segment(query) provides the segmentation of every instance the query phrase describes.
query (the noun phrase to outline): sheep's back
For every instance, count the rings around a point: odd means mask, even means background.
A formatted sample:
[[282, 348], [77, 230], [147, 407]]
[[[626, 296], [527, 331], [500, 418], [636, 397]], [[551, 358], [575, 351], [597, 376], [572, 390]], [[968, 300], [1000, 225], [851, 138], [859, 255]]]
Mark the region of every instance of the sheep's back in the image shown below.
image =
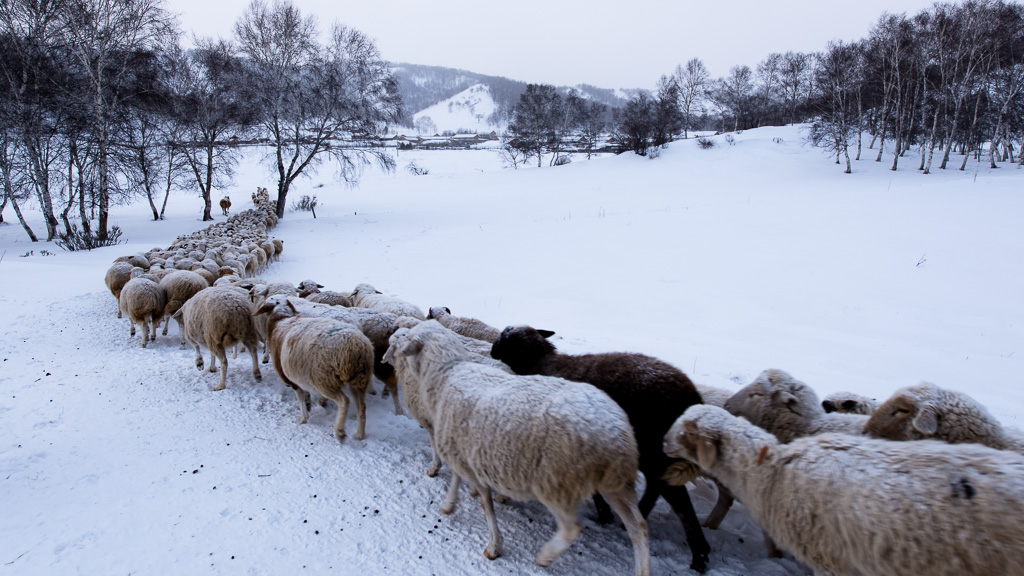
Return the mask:
[[691, 380], [681, 371], [665, 362], [649, 356], [635, 353], [604, 353], [579, 355], [553, 354], [546, 356], [542, 365], [541, 373], [593, 385], [608, 394], [627, 414], [634, 428], [641, 454], [661, 453], [661, 446], [665, 434], [675, 421], [689, 406], [703, 402]]
[[1024, 564], [1024, 458], [973, 445], [952, 446], [936, 441], [901, 443], [828, 434], [800, 439], [777, 447], [759, 497], [743, 501], [778, 544], [806, 562], [838, 574], [914, 574], [947, 575], [1012, 573]]
[[637, 447], [625, 414], [607, 395], [590, 386], [558, 379], [534, 376], [513, 376], [491, 367], [463, 361], [450, 369], [444, 379], [443, 391], [436, 405], [435, 437], [439, 454], [456, 472], [516, 498], [527, 500], [554, 494], [568, 502], [579, 501], [604, 488], [620, 488], [634, 478], [638, 463]]
[[279, 347], [281, 368], [290, 379], [303, 384], [309, 384], [329, 390], [336, 389], [340, 384], [355, 383], [362, 385], [368, 384], [373, 367], [373, 347], [367, 338], [354, 326], [326, 318], [296, 317], [280, 321], [274, 331], [273, 338], [281, 343], [274, 345], [275, 349]]

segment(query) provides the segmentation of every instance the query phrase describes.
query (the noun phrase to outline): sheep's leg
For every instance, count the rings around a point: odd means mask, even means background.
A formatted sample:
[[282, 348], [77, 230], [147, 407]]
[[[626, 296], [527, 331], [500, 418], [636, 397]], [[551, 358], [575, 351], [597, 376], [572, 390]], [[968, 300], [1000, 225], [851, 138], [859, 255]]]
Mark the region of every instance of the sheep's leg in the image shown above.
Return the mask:
[[357, 431], [354, 437], [357, 440], [361, 440], [365, 439], [366, 411], [366, 405], [365, 400], [366, 388], [354, 388], [353, 393], [357, 410], [358, 422]]
[[[152, 330], [150, 340], [155, 342], [157, 334], [157, 330], [161, 321], [161, 317], [154, 316], [151, 318], [151, 322]], [[166, 331], [164, 333], [166, 336]]]
[[484, 552], [484, 556], [492, 561], [502, 555], [503, 539], [497, 524], [496, 516], [494, 511], [491, 490], [489, 486], [477, 486], [480, 496], [480, 500], [484, 511], [489, 533], [489, 542]]
[[268, 343], [266, 340], [263, 340], [264, 354], [263, 353], [262, 363], [264, 364], [269, 363], [270, 359], [270, 351]]
[[180, 318], [176, 320], [178, 325], [179, 333], [180, 340], [179, 349], [185, 349], [185, 338], [184, 321]]
[[119, 319], [123, 317], [121, 308], [120, 304], [120, 300], [119, 297], [115, 297], [115, 299], [117, 303], [117, 318], [120, 318]]
[[140, 319], [141, 339], [141, 347], [146, 349], [149, 338], [150, 328], [148, 320], [144, 318]]
[[217, 372], [217, 359], [223, 354], [226, 363], [226, 355], [222, 351], [221, 355], [218, 355], [213, 348], [210, 348], [210, 367], [207, 369], [212, 373]]
[[767, 556], [771, 558], [782, 558], [783, 554], [782, 550], [777, 545], [768, 533], [762, 529], [766, 550]]
[[385, 383], [385, 391], [390, 391], [393, 398], [395, 410], [395, 414], [400, 416], [405, 414], [399, 396], [398, 385], [396, 376], [393, 373], [390, 378], [384, 381]]
[[599, 494], [594, 494], [593, 500], [597, 513], [597, 522], [601, 524], [610, 524], [614, 519], [611, 508], [604, 498]]
[[194, 345], [196, 353], [195, 364], [198, 370], [202, 371], [204, 368], [204, 363], [199, 344]]
[[134, 319], [130, 319], [130, 336], [134, 337], [136, 334], [136, 327]]
[[304, 424], [308, 422], [310, 407], [310, 394], [298, 386], [293, 386], [297, 400], [300, 406], [300, 418], [298, 422], [300, 424]]
[[445, 498], [440, 509], [440, 512], [445, 515], [452, 514], [456, 509], [458, 497], [458, 493], [461, 482], [461, 477], [453, 471], [452, 474], [452, 478]]
[[350, 402], [348, 397], [343, 391], [339, 398], [335, 399], [338, 410], [335, 423], [335, 435], [338, 440], [342, 441], [346, 438], [345, 423]]
[[255, 346], [251, 346], [253, 347], [248, 347], [251, 355], [253, 367], [253, 376], [257, 381], [261, 381], [262, 375], [259, 366], [258, 352]]
[[166, 318], [163, 324], [162, 334], [163, 336], [167, 336], [168, 335], [168, 331], [169, 325], [171, 318], [170, 316], [166, 316]]
[[660, 484], [660, 492], [680, 519], [687, 537], [687, 542], [691, 550], [692, 558], [690, 568], [702, 573], [706, 570], [710, 547], [705, 538], [698, 518], [694, 509], [687, 490], [686, 486], [667, 486], [659, 475], [653, 475], [654, 480], [648, 480], [649, 483], [656, 482]]
[[[220, 380], [218, 386], [214, 388], [214, 392], [226, 389], [226, 379], [228, 364], [225, 351], [221, 348], [216, 353], [215, 359], [219, 359], [222, 363], [220, 367]], [[214, 368], [215, 361], [211, 360], [211, 368]]]
[[435, 444], [433, 430], [428, 428], [427, 430], [433, 454], [433, 458], [431, 464], [426, 473], [428, 477], [435, 477], [439, 472], [442, 465], [442, 462], [438, 454]]
[[638, 509], [635, 492], [633, 486], [628, 486], [617, 492], [604, 494], [608, 502], [623, 522], [628, 532], [634, 548], [635, 566], [635, 576], [650, 576], [650, 560], [648, 526], [644, 518]]
[[563, 551], [569, 547], [580, 535], [581, 529], [576, 513], [577, 506], [561, 506], [543, 502], [548, 509], [555, 517], [558, 527], [556, 533], [542, 548], [540, 552], [535, 558], [535, 562], [538, 566], [547, 567], [559, 557]]
[[[648, 517], [661, 494], [659, 488], [661, 484], [648, 480], [645, 487], [644, 493], [639, 502], [638, 506], [644, 518]], [[645, 480], [647, 475], [645, 473]]]
[[718, 496], [715, 504], [712, 510], [702, 523], [703, 526], [712, 529], [717, 529], [724, 518], [730, 509], [734, 501], [733, 495], [722, 485], [716, 481], [715, 483], [718, 490]]

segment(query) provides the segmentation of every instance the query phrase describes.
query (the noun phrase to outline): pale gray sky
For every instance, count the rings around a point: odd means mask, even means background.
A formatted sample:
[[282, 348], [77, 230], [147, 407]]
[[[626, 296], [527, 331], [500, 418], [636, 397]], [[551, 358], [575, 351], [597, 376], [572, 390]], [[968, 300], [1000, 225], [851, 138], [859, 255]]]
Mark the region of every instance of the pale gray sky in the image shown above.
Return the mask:
[[[695, 56], [703, 60], [713, 77], [725, 76], [733, 65], [747, 65], [753, 68], [771, 52], [822, 50], [830, 39], [855, 40], [866, 37], [870, 28], [884, 11], [913, 15], [932, 5], [932, 0], [864, 0], [844, 1], [764, 0], [702, 1], [671, 0], [611, 2], [603, 0], [512, 0], [505, 2], [482, 0], [292, 0], [305, 14], [315, 14], [324, 30], [335, 20], [373, 37], [383, 57], [391, 61], [451, 67], [528, 82], [567, 85], [587, 83], [606, 88], [653, 88], [658, 78]], [[181, 26], [187, 35], [231, 37], [233, 25], [250, 0], [166, 0], [166, 7], [180, 15]]]

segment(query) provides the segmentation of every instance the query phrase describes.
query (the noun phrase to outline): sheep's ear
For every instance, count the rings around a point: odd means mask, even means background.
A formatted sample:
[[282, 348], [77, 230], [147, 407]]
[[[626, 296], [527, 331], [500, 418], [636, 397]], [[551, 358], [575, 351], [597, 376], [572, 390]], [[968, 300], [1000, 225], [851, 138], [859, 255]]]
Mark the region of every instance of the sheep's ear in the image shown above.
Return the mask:
[[448, 307], [444, 307], [444, 309], [447, 314], [451, 314], [451, 312], [449, 308]]
[[924, 405], [912, 422], [914, 428], [923, 434], [931, 436], [937, 432], [938, 422], [938, 416], [934, 407], [930, 405]]
[[273, 305], [269, 304], [270, 303], [265, 303], [251, 315], [256, 316], [269, 313], [273, 309]]
[[393, 346], [389, 348], [389, 350], [394, 349], [392, 356], [412, 356], [420, 352], [423, 347], [423, 342], [409, 338], [402, 342], [397, 347]]
[[697, 460], [699, 465], [706, 470], [711, 469], [717, 460], [718, 449], [714, 439], [706, 435], [699, 435], [697, 442]]
[[790, 392], [783, 391], [779, 391], [775, 393], [775, 400], [780, 404], [786, 406], [792, 406], [798, 403], [798, 398]]
[[295, 313], [298, 314], [298, 311], [293, 303], [289, 297], [286, 301], [287, 306]]
[[382, 357], [381, 360], [382, 363], [391, 363], [394, 357], [395, 346], [389, 346]]
[[318, 283], [316, 284], [317, 288], [322, 288], [325, 286], [323, 285], [322, 285]]
[[554, 335], [555, 335], [555, 332], [553, 331], [543, 329], [539, 329], [536, 331], [540, 334], [545, 338], [549, 338]]

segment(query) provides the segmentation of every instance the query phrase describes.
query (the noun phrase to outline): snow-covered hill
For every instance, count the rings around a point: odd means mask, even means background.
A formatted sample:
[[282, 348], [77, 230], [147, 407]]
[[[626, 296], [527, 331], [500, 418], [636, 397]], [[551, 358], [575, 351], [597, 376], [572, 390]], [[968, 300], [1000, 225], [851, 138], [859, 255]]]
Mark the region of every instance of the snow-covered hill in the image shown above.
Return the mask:
[[[704, 383], [736, 391], [766, 368], [783, 368], [824, 395], [844, 388], [882, 399], [901, 386], [927, 380], [974, 395], [1008, 426], [1024, 420], [1024, 306], [1024, 249], [1020, 229], [1022, 171], [968, 163], [969, 169], [919, 174], [911, 150], [894, 173], [887, 162], [857, 161], [850, 176], [823, 154], [803, 146], [799, 127], [752, 129], [703, 151], [692, 140], [673, 143], [654, 160], [626, 154], [556, 167], [506, 170], [494, 151], [399, 151], [393, 174], [367, 173], [357, 189], [335, 182], [331, 168], [294, 184], [293, 197], [317, 195], [317, 215], [291, 211], [274, 231], [286, 249], [265, 277], [296, 282], [312, 277], [333, 290], [350, 290], [361, 281], [425, 307], [441, 305], [497, 326], [526, 323], [556, 331], [557, 348], [570, 353], [630, 350], [663, 358]], [[369, 397], [366, 441], [337, 442], [332, 433], [335, 407], [314, 407], [309, 423], [299, 426], [295, 396], [265, 364], [261, 383], [253, 381], [247, 356], [229, 360], [227, 390], [213, 393], [218, 376], [195, 370], [193, 350], [179, 350], [176, 325], [143, 350], [103, 284], [104, 272], [116, 256], [168, 245], [176, 236], [205, 227], [196, 195], [173, 195], [165, 221], [148, 222], [144, 204], [113, 207], [110, 221], [122, 227], [127, 245], [69, 254], [50, 244], [31, 244], [8, 209], [0, 235], [0, 574], [188, 574], [603, 575], [631, 573], [632, 551], [624, 529], [596, 524], [592, 504], [581, 505], [582, 536], [547, 570], [532, 561], [555, 527], [551, 515], [537, 502], [496, 505], [506, 553], [492, 562], [482, 556], [488, 535], [482, 512], [464, 487], [460, 507], [451, 517], [437, 512], [450, 476], [425, 477], [431, 454], [426, 435], [411, 419], [394, 415], [390, 398]], [[795, 561], [766, 558], [760, 530], [738, 503], [718, 530], [705, 531], [712, 550], [708, 576], [808, 575]], [[689, 574], [690, 553], [679, 520], [662, 501], [649, 516], [653, 575]], [[256, 186], [275, 188], [256, 151], [236, 171], [235, 210], [245, 209]], [[691, 490], [698, 515], [709, 513], [716, 489], [700, 480]], [[413, 161], [430, 172], [419, 177], [402, 168]], [[26, 214], [39, 231], [39, 211], [26, 204]]]
[[430, 135], [447, 131], [460, 132], [488, 133], [492, 131], [501, 131], [501, 126], [490, 124], [490, 117], [497, 108], [488, 88], [482, 84], [475, 84], [452, 97], [414, 114], [414, 124], [419, 134]]

